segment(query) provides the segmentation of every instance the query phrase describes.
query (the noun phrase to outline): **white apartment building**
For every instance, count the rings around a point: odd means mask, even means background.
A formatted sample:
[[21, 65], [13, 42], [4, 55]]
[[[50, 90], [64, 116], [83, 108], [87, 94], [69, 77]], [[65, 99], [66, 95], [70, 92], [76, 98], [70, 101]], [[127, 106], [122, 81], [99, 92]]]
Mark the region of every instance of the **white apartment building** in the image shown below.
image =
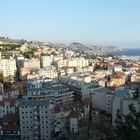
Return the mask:
[[0, 62], [0, 71], [2, 71], [4, 77], [11, 76], [15, 77], [16, 75], [16, 71], [17, 69], [16, 64], [16, 60], [14, 59], [1, 59]]
[[24, 68], [31, 69], [36, 68], [40, 68], [40, 59], [23, 59], [25, 60], [20, 60], [19, 64], [20, 68]]
[[27, 76], [27, 80], [37, 78], [46, 77], [50, 78], [54, 78], [58, 77], [58, 73], [56, 67], [50, 66], [45, 67], [47, 68], [33, 69], [31, 70], [29, 75], [28, 73]]
[[89, 60], [86, 59], [82, 57], [78, 58], [74, 58], [70, 60], [68, 60], [66, 59], [57, 61], [57, 65], [59, 68], [62, 67], [66, 66], [71, 67], [80, 67], [81, 68], [89, 65]]
[[47, 139], [49, 140], [51, 137], [51, 113], [50, 109], [49, 102], [48, 100], [21, 100], [20, 103], [19, 108], [20, 124], [21, 140], [42, 140]]
[[53, 55], [49, 55], [51, 56], [41, 56], [40, 59], [41, 67], [44, 68], [50, 66], [53, 61]]

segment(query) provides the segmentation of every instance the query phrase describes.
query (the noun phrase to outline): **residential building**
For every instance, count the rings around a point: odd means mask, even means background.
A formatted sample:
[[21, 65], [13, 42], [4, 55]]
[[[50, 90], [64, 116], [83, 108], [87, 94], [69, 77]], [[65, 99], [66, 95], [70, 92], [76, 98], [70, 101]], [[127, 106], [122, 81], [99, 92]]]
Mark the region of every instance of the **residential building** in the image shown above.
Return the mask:
[[40, 68], [40, 60], [38, 59], [23, 59], [25, 60], [20, 60], [20, 68], [32, 69], [35, 68]]
[[19, 96], [19, 90], [18, 89], [10, 88], [6, 90], [4, 90], [3, 97], [4, 98], [18, 98]]
[[64, 84], [61, 83], [50, 79], [50, 81], [46, 77], [46, 82], [44, 77], [44, 81], [40, 82], [40, 80], [39, 79], [35, 81], [36, 80], [31, 80], [27, 82], [27, 94], [28, 98], [32, 99], [39, 98], [49, 98], [51, 99], [51, 103], [56, 105], [65, 106], [63, 105], [68, 105], [74, 100], [74, 96], [73, 93], [74, 93], [69, 87], [64, 85]]
[[108, 88], [97, 88], [99, 89], [93, 91], [95, 92], [92, 94], [92, 108], [96, 108], [100, 110], [104, 111], [111, 114], [112, 112], [112, 100], [114, 96], [114, 91], [113, 91]]
[[4, 93], [3, 89], [3, 85], [4, 84], [0, 83], [0, 101], [4, 100], [3, 99], [3, 91]]
[[21, 100], [20, 103], [19, 108], [20, 124], [21, 140], [39, 140], [50, 139], [51, 137], [51, 116], [50, 105], [49, 100]]
[[118, 63], [114, 63], [113, 70], [115, 72], [122, 72], [122, 68], [121, 64]]
[[49, 55], [51, 56], [41, 56], [40, 59], [41, 67], [44, 68], [50, 66], [53, 61], [53, 55]]
[[20, 139], [20, 133], [19, 118], [19, 113], [17, 112], [13, 113], [9, 113], [0, 120], [1, 121], [0, 128], [0, 138], [4, 140], [6, 139], [10, 139], [15, 140]]
[[51, 66], [47, 66], [46, 68], [34, 69], [30, 70], [30, 73], [28, 73], [26, 79], [28, 80], [36, 78], [46, 77], [50, 78], [54, 78], [58, 77], [58, 72], [56, 68], [57, 67]]
[[112, 78], [111, 79], [114, 83], [115, 86], [119, 86], [124, 85], [126, 80], [125, 81], [126, 76], [125, 78], [125, 73], [121, 72], [116, 72], [112, 74]]
[[78, 113], [75, 111], [71, 111], [70, 114], [69, 118], [70, 116], [70, 132], [76, 134], [77, 134], [79, 130], [78, 117]]
[[7, 99], [2, 99], [4, 100], [0, 101], [0, 118], [2, 118], [6, 115], [10, 113], [15, 113], [18, 109], [18, 100], [14, 98], [5, 98]]
[[2, 71], [4, 77], [12, 76], [14, 79], [16, 76], [16, 72], [17, 70], [16, 63], [15, 59], [1, 59], [0, 62], [0, 71]]
[[92, 94], [93, 94], [95, 89], [99, 87], [100, 86], [96, 83], [98, 82], [94, 82], [88, 83], [75, 79], [73, 79], [69, 76], [61, 76], [61, 78], [59, 79], [62, 83], [66, 85], [73, 91], [74, 91], [74, 96], [75, 100], [82, 100], [86, 98], [90, 98]]
[[132, 104], [133, 104], [137, 112], [139, 108], [138, 106], [138, 102], [133, 100], [132, 98], [134, 96], [132, 95], [134, 91], [135, 93], [135, 89], [131, 89], [126, 87], [120, 87], [118, 88], [117, 88], [115, 92], [115, 96], [113, 97], [112, 106], [112, 125], [115, 125], [115, 122], [117, 111], [120, 110], [121, 116], [126, 115], [130, 112], [129, 109], [129, 105]]

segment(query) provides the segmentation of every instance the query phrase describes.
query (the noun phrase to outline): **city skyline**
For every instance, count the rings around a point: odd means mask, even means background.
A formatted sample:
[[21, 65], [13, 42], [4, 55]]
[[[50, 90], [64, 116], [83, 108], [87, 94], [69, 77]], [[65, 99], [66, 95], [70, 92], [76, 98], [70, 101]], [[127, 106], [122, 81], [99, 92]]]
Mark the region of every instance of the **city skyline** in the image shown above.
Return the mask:
[[128, 48], [132, 47], [136, 48], [140, 48], [140, 42], [139, 40], [140, 30], [139, 26], [140, 22], [140, 11], [139, 7], [140, 1], [136, 0], [122, 0], [114, 0], [116, 1], [108, 0], [103, 0], [102, 2], [98, 0], [85, 0], [87, 1], [82, 0], [78, 1], [70, 0], [64, 1], [66, 0], [49, 0], [35, 1], [31, 0], [29, 1], [25, 0], [20, 2], [16, 0], [12, 1], [6, 0], [1, 2], [1, 6], [0, 13], [1, 19], [0, 25], [1, 29], [0, 36], [7, 36], [11, 38], [23, 38], [29, 40], [34, 40], [58, 42], [62, 42], [66, 43], [71, 42], [80, 42], [86, 44], [109, 45], [113, 45], [117, 47]]

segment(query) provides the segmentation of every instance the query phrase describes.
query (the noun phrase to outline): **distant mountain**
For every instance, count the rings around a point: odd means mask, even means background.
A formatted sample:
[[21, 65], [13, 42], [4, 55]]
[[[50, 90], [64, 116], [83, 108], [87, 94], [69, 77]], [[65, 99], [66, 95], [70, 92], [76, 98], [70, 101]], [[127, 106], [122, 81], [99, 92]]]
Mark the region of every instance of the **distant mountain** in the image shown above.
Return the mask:
[[69, 48], [73, 49], [74, 50], [85, 51], [89, 51], [87, 52], [91, 51], [89, 52], [93, 51], [97, 51], [100, 52], [98, 51], [104, 52], [115, 51], [119, 51], [119, 49], [117, 47], [113, 46], [105, 46], [91, 45], [85, 45], [81, 43], [77, 42], [72, 42], [71, 44], [70, 42]]

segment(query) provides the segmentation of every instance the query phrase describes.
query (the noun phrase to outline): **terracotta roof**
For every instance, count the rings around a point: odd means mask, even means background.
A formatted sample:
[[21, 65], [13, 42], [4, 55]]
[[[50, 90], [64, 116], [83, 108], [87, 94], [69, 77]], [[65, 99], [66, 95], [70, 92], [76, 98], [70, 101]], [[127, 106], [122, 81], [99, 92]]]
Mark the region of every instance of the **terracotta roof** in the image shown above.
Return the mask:
[[70, 118], [77, 118], [78, 117], [78, 113], [75, 111], [71, 111], [70, 114]]
[[121, 67], [121, 64], [119, 63], [114, 63], [114, 66], [117, 67]]
[[57, 106], [55, 107], [54, 108], [54, 113], [60, 113], [61, 111], [61, 109]]
[[18, 89], [10, 88], [6, 90], [4, 90], [4, 94], [5, 92], [6, 94], [10, 92], [16, 91]]
[[124, 78], [125, 74], [122, 72], [116, 72], [112, 74], [112, 78], [116, 79], [120, 79]]
[[97, 81], [104, 81], [105, 82], [109, 80], [106, 78], [101, 78]]
[[111, 64], [107, 62], [100, 62], [99, 65], [102, 66], [108, 67], [112, 65]]
[[19, 131], [20, 130], [19, 125], [19, 113], [17, 112], [15, 113], [11, 113], [6, 115], [2, 120], [2, 130], [5, 131], [12, 131], [10, 130], [15, 131]]
[[80, 101], [74, 101], [72, 104], [73, 109], [74, 108], [77, 108], [81, 106], [81, 105]]

